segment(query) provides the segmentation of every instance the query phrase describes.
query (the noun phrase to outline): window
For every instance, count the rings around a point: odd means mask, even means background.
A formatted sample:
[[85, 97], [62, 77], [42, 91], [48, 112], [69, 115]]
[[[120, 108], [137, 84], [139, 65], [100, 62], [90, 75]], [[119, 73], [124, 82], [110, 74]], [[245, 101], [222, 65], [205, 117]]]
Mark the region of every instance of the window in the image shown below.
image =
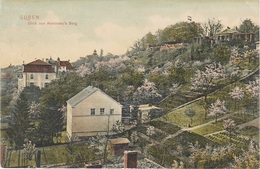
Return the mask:
[[100, 108], [100, 115], [104, 115], [105, 109], [106, 108]]
[[95, 115], [95, 109], [93, 107], [91, 110], [91, 115]]
[[34, 75], [32, 73], [30, 76], [31, 79], [34, 79]]
[[48, 79], [48, 74], [46, 74], [45, 77], [45, 79]]
[[110, 109], [110, 113], [111, 115], [114, 114], [114, 109]]
[[48, 88], [49, 87], [49, 83], [45, 83], [45, 88]]
[[33, 86], [35, 84], [31, 82], [30, 81], [30, 86]]

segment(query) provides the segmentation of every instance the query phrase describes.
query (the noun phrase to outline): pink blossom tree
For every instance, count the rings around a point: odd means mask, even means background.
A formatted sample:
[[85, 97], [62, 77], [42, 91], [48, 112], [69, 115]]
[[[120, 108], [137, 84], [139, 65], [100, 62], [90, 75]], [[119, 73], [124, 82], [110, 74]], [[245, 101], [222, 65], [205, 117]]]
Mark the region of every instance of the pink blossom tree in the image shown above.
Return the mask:
[[85, 77], [86, 75], [90, 75], [92, 73], [92, 69], [90, 69], [87, 65], [83, 64], [81, 66], [80, 65], [76, 71], [76, 74], [77, 72], [80, 77]]
[[259, 96], [259, 89], [260, 91], [259, 85], [260, 79], [259, 78], [254, 81], [250, 81], [248, 85], [247, 84], [246, 89], [250, 94], [252, 98], [258, 98]]
[[248, 98], [249, 104], [247, 104], [246, 108], [248, 112], [251, 112], [252, 114], [257, 113], [258, 115], [259, 109], [259, 94], [260, 88], [259, 83], [260, 81], [259, 76], [256, 80], [248, 82], [250, 83], [246, 85], [246, 92], [249, 96]]
[[220, 115], [225, 114], [226, 114], [226, 110], [227, 112], [225, 105], [225, 101], [223, 101], [221, 102], [218, 98], [215, 103], [212, 103], [209, 109], [209, 113], [208, 116], [214, 116], [215, 118], [215, 123], [217, 123], [217, 119]]
[[245, 94], [243, 88], [239, 87], [235, 87], [230, 93], [229, 91], [229, 94], [231, 97], [235, 102], [235, 108], [239, 110], [239, 107], [238, 102], [239, 102], [243, 99]]
[[147, 103], [148, 102], [152, 102], [156, 100], [161, 98], [162, 97], [157, 91], [157, 89], [155, 83], [148, 81], [150, 80], [145, 79], [143, 85], [137, 88], [135, 92], [134, 93], [134, 99], [139, 102], [143, 102]]
[[204, 71], [198, 70], [196, 71], [194, 76], [191, 80], [191, 89], [194, 91], [200, 92], [204, 97], [205, 107], [205, 119], [207, 115], [207, 107], [208, 103], [207, 98], [208, 95], [212, 90], [217, 85], [220, 80], [224, 80], [225, 78], [225, 71], [223, 67], [220, 63], [216, 64], [217, 63], [213, 63], [211, 64], [206, 66]]

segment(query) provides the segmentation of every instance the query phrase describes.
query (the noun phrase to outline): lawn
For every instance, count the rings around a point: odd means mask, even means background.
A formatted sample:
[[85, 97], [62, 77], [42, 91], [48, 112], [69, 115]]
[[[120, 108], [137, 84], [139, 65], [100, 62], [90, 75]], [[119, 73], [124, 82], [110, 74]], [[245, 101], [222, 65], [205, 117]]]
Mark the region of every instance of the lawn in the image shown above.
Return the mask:
[[245, 127], [238, 132], [243, 135], [251, 138], [258, 143], [259, 143], [259, 128], [258, 128], [254, 126], [247, 126]]
[[172, 124], [168, 123], [158, 120], [153, 120], [155, 121], [150, 121], [149, 124], [155, 127], [156, 128], [157, 128], [169, 134], [173, 134], [177, 132], [177, 131], [181, 129], [180, 127]]
[[[79, 144], [74, 144], [72, 148], [72, 152], [71, 154], [68, 148], [68, 145], [51, 146], [47, 147], [42, 147], [36, 148], [41, 151], [41, 165], [44, 166], [49, 166], [59, 164], [63, 164], [79, 162], [85, 162], [90, 161], [97, 160], [97, 158], [92, 150], [88, 149], [88, 148], [85, 143], [77, 143]], [[7, 167], [17, 167], [18, 165], [18, 151], [13, 150], [11, 154], [11, 156], [6, 163], [7, 163]], [[23, 160], [22, 150], [21, 153], [20, 157], [21, 161], [19, 165], [24, 166]], [[28, 163], [32, 166], [36, 166], [34, 159], [32, 161]], [[10, 163], [8, 162], [10, 159]]]
[[[205, 110], [202, 104], [201, 105], [201, 101], [198, 101], [191, 104], [179, 109], [172, 112], [168, 114], [161, 117], [160, 120], [163, 121], [167, 123], [171, 123], [182, 127], [187, 127], [190, 125], [191, 127], [206, 123], [207, 122], [211, 119], [205, 119]], [[186, 114], [185, 116], [185, 111], [189, 110], [190, 109], [194, 110], [196, 114], [194, 116], [192, 119], [192, 124], [190, 124], [190, 119]]]
[[193, 132], [201, 135], [205, 135], [213, 133], [224, 130], [223, 124], [224, 123], [220, 121], [216, 123], [212, 123], [202, 127], [194, 129], [194, 130], [191, 131]]

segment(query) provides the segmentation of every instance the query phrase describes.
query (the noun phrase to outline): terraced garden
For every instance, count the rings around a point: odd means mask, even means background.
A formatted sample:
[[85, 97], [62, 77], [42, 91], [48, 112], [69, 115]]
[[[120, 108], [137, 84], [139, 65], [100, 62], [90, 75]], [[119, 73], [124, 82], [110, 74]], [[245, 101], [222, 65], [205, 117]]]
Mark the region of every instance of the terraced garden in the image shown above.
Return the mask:
[[218, 144], [223, 145], [230, 145], [235, 147], [236, 149], [241, 148], [247, 147], [249, 144], [250, 140], [243, 137], [232, 134], [230, 138], [228, 133], [224, 131], [219, 133], [206, 136], [206, 138], [207, 138], [212, 141]]

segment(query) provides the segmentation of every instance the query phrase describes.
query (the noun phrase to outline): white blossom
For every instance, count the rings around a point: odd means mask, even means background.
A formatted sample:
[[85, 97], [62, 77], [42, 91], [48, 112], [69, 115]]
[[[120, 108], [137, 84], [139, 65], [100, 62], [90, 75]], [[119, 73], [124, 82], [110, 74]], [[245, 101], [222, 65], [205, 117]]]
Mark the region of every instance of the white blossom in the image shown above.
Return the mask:
[[254, 81], [250, 81], [248, 85], [247, 84], [246, 88], [253, 98], [258, 98], [259, 96], [259, 89], [260, 91], [259, 85], [260, 79], [258, 78]]
[[39, 103], [35, 103], [34, 100], [29, 107], [29, 115], [32, 116], [37, 116], [38, 115], [40, 111], [39, 110], [40, 104]]
[[143, 100], [150, 100], [158, 98], [159, 98], [163, 97], [157, 92], [157, 87], [156, 89], [155, 83], [148, 81], [150, 80], [145, 79], [143, 85], [137, 88], [137, 89], [134, 94], [135, 99], [138, 100], [142, 101]]
[[223, 67], [219, 62], [218, 64], [214, 63], [213, 64], [207, 65], [205, 69], [207, 70], [203, 71], [199, 70], [196, 71], [194, 76], [191, 80], [192, 89], [197, 90], [204, 90], [204, 91], [211, 87], [216, 85], [216, 81], [220, 80], [221, 79], [225, 78], [225, 72]]
[[139, 66], [137, 69], [138, 72], [143, 73], [145, 72], [145, 68], [143, 66]]
[[209, 109], [209, 113], [208, 116], [214, 116], [216, 119], [216, 123], [217, 121], [217, 117], [222, 114], [225, 114], [227, 110], [225, 106], [225, 101], [223, 101], [221, 102], [218, 98], [215, 103], [212, 103]]
[[78, 73], [80, 77], [85, 77], [83, 76], [90, 75], [92, 73], [92, 69], [87, 66], [88, 65], [82, 64], [76, 71], [76, 73]]
[[238, 101], [243, 99], [244, 97], [244, 92], [243, 88], [237, 87], [235, 87], [230, 93], [229, 91], [229, 95], [235, 100]]

